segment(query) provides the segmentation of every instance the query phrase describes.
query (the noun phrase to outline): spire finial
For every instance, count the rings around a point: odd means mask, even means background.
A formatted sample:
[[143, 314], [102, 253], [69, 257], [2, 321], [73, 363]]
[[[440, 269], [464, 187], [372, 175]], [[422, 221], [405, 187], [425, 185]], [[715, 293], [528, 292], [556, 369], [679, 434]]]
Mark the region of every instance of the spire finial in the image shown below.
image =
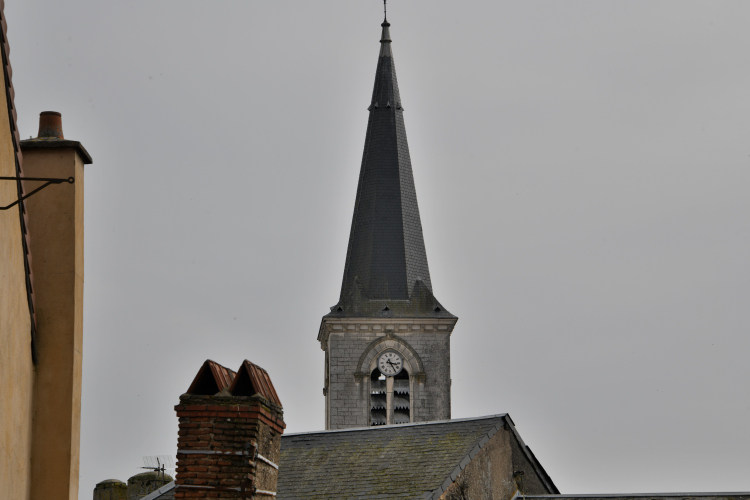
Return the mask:
[[387, 20], [387, 0], [383, 0], [384, 2], [384, 20], [388, 21]]
[[[387, 20], [387, 17], [385, 17], [383, 23], [381, 24], [382, 28], [381, 43], [381, 48], [380, 57], [388, 57], [392, 56], [390, 46], [391, 40], [389, 30], [390, 24]], [[383, 0], [384, 4], [384, 16], [387, 16], [386, 6], [387, 4], [387, 0]]]

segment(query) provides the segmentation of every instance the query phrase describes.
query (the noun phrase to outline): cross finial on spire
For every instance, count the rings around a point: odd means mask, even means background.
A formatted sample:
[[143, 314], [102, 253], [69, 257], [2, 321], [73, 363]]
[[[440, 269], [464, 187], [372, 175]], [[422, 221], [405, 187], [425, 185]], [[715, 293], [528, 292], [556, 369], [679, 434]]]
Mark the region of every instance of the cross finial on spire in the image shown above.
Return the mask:
[[[391, 40], [389, 30], [390, 24], [387, 20], [387, 17], [385, 17], [383, 23], [381, 24], [382, 28], [381, 43], [381, 48], [380, 57], [388, 57], [392, 56], [390, 46]], [[387, 16], [386, 6], [387, 4], [387, 0], [383, 0], [384, 2], [384, 16]]]

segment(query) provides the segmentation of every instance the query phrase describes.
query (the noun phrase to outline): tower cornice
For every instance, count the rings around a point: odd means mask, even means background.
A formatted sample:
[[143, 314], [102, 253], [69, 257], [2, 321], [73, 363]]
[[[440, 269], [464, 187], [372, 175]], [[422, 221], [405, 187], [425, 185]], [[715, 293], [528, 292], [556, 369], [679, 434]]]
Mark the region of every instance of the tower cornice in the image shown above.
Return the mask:
[[449, 318], [377, 318], [365, 317], [339, 318], [323, 317], [319, 329], [318, 340], [321, 344], [321, 349], [325, 350], [330, 333], [341, 334], [366, 332], [384, 337], [414, 333], [452, 333], [459, 318], [454, 316]]

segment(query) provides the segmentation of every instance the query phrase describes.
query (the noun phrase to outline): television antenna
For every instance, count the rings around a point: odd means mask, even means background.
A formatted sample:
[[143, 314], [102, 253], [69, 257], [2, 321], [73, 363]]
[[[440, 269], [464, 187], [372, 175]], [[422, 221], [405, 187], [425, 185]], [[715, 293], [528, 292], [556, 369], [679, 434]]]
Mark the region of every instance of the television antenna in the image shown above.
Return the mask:
[[160, 455], [162, 456], [149, 456], [143, 457], [144, 467], [140, 467], [143, 469], [148, 469], [161, 474], [161, 478], [162, 486], [166, 484], [167, 482], [165, 478], [165, 471], [168, 470], [174, 471], [175, 469], [173, 460], [171, 456]]

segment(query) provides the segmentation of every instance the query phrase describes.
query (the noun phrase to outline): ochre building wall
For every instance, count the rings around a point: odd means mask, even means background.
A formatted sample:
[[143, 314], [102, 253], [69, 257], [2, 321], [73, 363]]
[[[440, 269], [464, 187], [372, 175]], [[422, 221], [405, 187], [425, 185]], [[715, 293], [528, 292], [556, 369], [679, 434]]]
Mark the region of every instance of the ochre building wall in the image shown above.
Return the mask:
[[[0, 498], [15, 499], [28, 498], [30, 488], [29, 471], [31, 452], [32, 397], [34, 373], [31, 351], [31, 330], [26, 288], [21, 229], [18, 206], [0, 212]], [[0, 176], [16, 176], [15, 159], [8, 117], [7, 99], [1, 99], [0, 104]], [[0, 181], [0, 206], [8, 205], [17, 199], [17, 184], [12, 181]]]
[[27, 200], [35, 287], [38, 365], [34, 389], [34, 422], [32, 442], [31, 500], [44, 500], [54, 498], [78, 499], [79, 462], [83, 302], [83, 160], [73, 147], [38, 149], [24, 146], [24, 175], [31, 177], [75, 178], [74, 184], [65, 183], [51, 186]]

